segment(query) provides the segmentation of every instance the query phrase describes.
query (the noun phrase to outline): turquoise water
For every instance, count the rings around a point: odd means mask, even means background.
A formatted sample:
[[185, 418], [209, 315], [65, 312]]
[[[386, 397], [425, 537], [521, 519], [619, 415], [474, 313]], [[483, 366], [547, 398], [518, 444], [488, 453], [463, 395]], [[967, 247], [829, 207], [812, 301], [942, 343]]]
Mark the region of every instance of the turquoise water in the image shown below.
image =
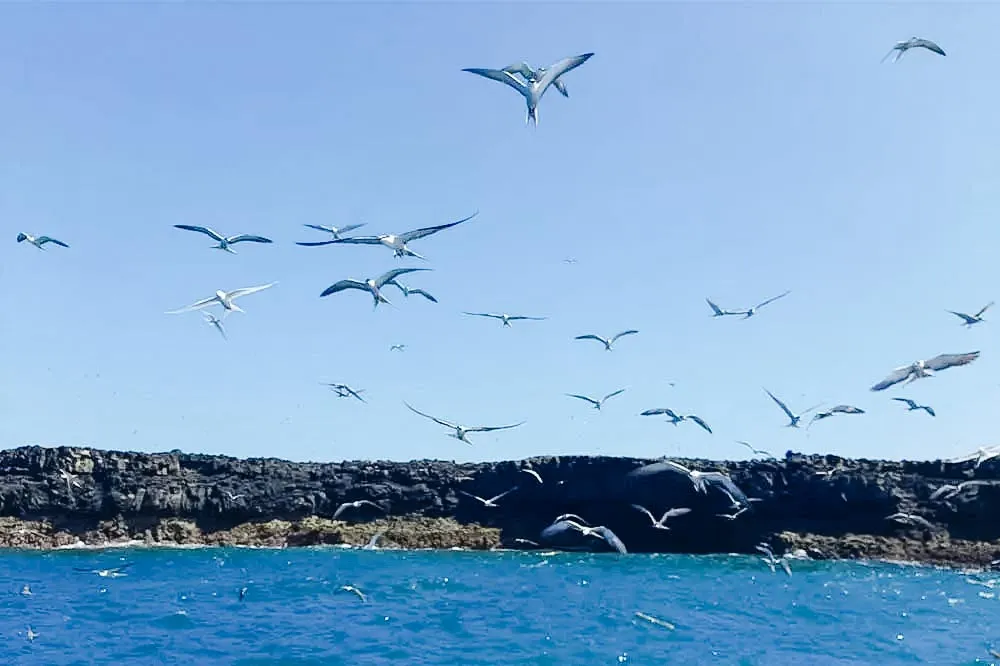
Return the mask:
[[[0, 605], [1, 664], [560, 664], [841, 664], [990, 663], [989, 647], [1000, 638], [1000, 602], [992, 588], [1000, 576], [892, 564], [845, 562], [792, 562], [793, 576], [772, 572], [757, 558], [574, 554], [365, 551], [329, 548], [284, 550], [226, 549], [159, 550], [134, 548], [102, 551], [8, 552], [0, 555], [0, 577], [6, 584]], [[107, 578], [73, 569], [115, 567], [124, 559], [134, 563], [121, 578]], [[675, 625], [672, 630], [635, 617], [637, 610]], [[340, 589], [344, 584], [358, 587], [368, 599]], [[28, 625], [37, 635], [32, 642], [26, 636]]]

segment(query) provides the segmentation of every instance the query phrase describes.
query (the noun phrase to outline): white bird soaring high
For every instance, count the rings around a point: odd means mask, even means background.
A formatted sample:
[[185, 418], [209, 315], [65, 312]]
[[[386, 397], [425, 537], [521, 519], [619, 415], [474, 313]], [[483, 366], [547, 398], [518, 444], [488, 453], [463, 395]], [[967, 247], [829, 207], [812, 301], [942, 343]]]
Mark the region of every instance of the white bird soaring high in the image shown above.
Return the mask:
[[469, 427], [447, 421], [419, 411], [407, 403], [403, 403], [413, 412], [446, 427], [454, 430], [454, 433], [449, 433], [450, 436], [460, 440], [470, 445], [473, 444], [467, 438], [467, 434], [477, 432], [487, 432], [514, 428], [524, 424], [524, 421], [510, 425], [496, 426], [483, 426]]
[[803, 411], [801, 414], [797, 415], [790, 410], [785, 403], [772, 394], [770, 391], [765, 388], [764, 390], [786, 415], [789, 419], [789, 423], [785, 427], [791, 427], [798, 428], [801, 418], [813, 410], [820, 406], [820, 403]]
[[420, 259], [426, 258], [409, 249], [408, 243], [456, 226], [469, 220], [478, 215], [478, 210], [471, 215], [458, 221], [440, 225], [418, 229], [400, 234], [384, 234], [376, 236], [362, 236], [346, 238], [335, 238], [330, 240], [317, 242], [296, 242], [297, 245], [310, 247], [334, 244], [359, 244], [382, 245], [393, 250], [393, 256], [398, 258], [408, 256]]
[[523, 316], [506, 314], [507, 313], [480, 313], [463, 311], [464, 315], [498, 319], [501, 321], [503, 327], [510, 327], [510, 322], [515, 321], [524, 320], [541, 321], [546, 319], [546, 317]]
[[573, 397], [590, 403], [595, 409], [600, 410], [605, 402], [609, 399], [623, 393], [626, 389], [622, 388], [606, 395], [602, 398], [598, 400], [583, 395], [575, 394], [565, 394], [569, 397]]
[[332, 235], [334, 239], [340, 239], [342, 234], [346, 233], [359, 228], [365, 226], [365, 223], [358, 223], [360, 224], [347, 225], [343, 227], [339, 227], [313, 224], [304, 224], [305, 227], [329, 233]]
[[[536, 69], [531, 68], [526, 62], [522, 61], [520, 63], [509, 65], [502, 70], [511, 74], [519, 74], [526, 82], [537, 81], [541, 80], [546, 70], [543, 66]], [[565, 97], [569, 97], [567, 88], [563, 82], [557, 77], [551, 84]]]
[[897, 42], [887, 54], [883, 58], [881, 62], [884, 62], [889, 56], [894, 54], [893, 62], [897, 62], [907, 50], [914, 48], [923, 48], [946, 57], [945, 51], [935, 43], [929, 40], [916, 37], [913, 37], [907, 40]]
[[243, 234], [226, 237], [212, 229], [207, 227], [181, 224], [177, 224], [173, 227], [180, 229], [197, 232], [207, 235], [219, 243], [212, 248], [219, 249], [233, 254], [237, 253], [229, 246], [242, 242], [250, 242], [270, 244], [272, 240], [259, 235]]
[[527, 108], [526, 125], [532, 122], [537, 126], [538, 122], [538, 116], [537, 107], [546, 90], [559, 78], [571, 70], [581, 65], [595, 54], [586, 53], [581, 55], [566, 58], [542, 70], [540, 78], [532, 78], [522, 81], [508, 71], [484, 68], [466, 68], [461, 70], [504, 83], [515, 90], [524, 97]]
[[630, 335], [636, 334], [640, 331], [633, 329], [629, 329], [619, 333], [610, 338], [606, 338], [595, 334], [589, 334], [577, 336], [573, 339], [578, 340], [594, 340], [599, 342], [604, 345], [606, 351], [611, 351], [614, 344], [619, 338]]
[[518, 486], [514, 486], [506, 491], [494, 497], [487, 499], [478, 496], [461, 490], [456, 491], [462, 495], [477, 500], [482, 504], [484, 508], [497, 508], [500, 506], [496, 502], [507, 495], [519, 489]]
[[979, 350], [974, 352], [955, 354], [942, 354], [930, 359], [917, 361], [909, 365], [895, 368], [889, 376], [871, 387], [871, 391], [881, 391], [901, 382], [910, 383], [920, 378], [931, 376], [936, 372], [952, 367], [966, 365], [977, 359], [980, 354]]
[[995, 303], [991, 301], [974, 314], [972, 315], [967, 314], [955, 311], [946, 311], [962, 319], [967, 328], [979, 323], [981, 323], [985, 321], [983, 317], [984, 313]]
[[48, 236], [42, 236], [36, 237], [22, 232], [18, 234], [16, 239], [18, 243], [27, 242], [39, 249], [44, 250], [44, 244], [51, 243], [65, 248], [69, 248], [68, 244]]
[[372, 295], [375, 309], [381, 303], [391, 304], [389, 300], [384, 297], [381, 291], [382, 287], [392, 282], [401, 275], [414, 272], [432, 270], [420, 268], [397, 268], [389, 271], [376, 278], [369, 278], [365, 280], [348, 279], [342, 280], [328, 287], [319, 296], [324, 297], [349, 289], [355, 289], [368, 292]]
[[218, 304], [224, 308], [225, 312], [224, 316], [227, 316], [229, 312], [245, 312], [239, 306], [234, 303], [235, 299], [261, 291], [274, 286], [278, 282], [273, 282], [264, 285], [238, 289], [228, 292], [217, 290], [214, 296], [198, 301], [191, 305], [181, 309], [167, 312], [167, 314], [176, 314], [200, 309]]

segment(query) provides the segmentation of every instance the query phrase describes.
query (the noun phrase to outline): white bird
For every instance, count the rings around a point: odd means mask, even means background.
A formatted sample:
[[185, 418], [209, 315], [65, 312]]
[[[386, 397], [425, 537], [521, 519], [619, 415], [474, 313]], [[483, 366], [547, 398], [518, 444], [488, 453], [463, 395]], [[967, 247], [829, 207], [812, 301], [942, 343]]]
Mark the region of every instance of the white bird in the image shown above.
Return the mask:
[[819, 404], [813, 406], [808, 409], [804, 410], [801, 414], [797, 415], [793, 414], [786, 404], [775, 396], [765, 388], [765, 392], [770, 396], [775, 403], [779, 406], [789, 419], [789, 423], [785, 427], [791, 427], [798, 428], [799, 426], [800, 419], [811, 411], [820, 406]]
[[398, 268], [389, 271], [376, 278], [369, 278], [365, 280], [345, 279], [333, 284], [325, 289], [319, 296], [323, 297], [349, 289], [355, 289], [368, 292], [372, 295], [375, 309], [381, 303], [392, 304], [382, 295], [381, 288], [390, 283], [397, 277], [404, 274], [420, 271], [426, 271], [432, 269], [414, 268]]
[[630, 329], [619, 333], [610, 338], [605, 338], [601, 336], [593, 334], [581, 335], [574, 338], [576, 340], [585, 340], [589, 339], [597, 341], [603, 344], [606, 351], [611, 351], [614, 343], [620, 338], [624, 336], [636, 334], [639, 332], [638, 330]]
[[946, 311], [962, 319], [967, 328], [978, 323], [981, 323], [985, 321], [983, 317], [984, 313], [994, 304], [993, 300], [983, 307], [976, 314], [970, 315], [955, 311]]
[[898, 512], [886, 517], [885, 520], [888, 520], [903, 524], [914, 526], [919, 526], [929, 530], [934, 530], [934, 526], [929, 521], [922, 517], [917, 515], [902, 512]]
[[919, 404], [913, 400], [907, 398], [895, 397], [892, 400], [902, 402], [908, 405], [908, 411], [924, 410], [933, 417], [937, 415], [936, 414], [933, 408], [929, 406]]
[[643, 411], [640, 415], [645, 416], [662, 415], [666, 415], [675, 426], [684, 421], [692, 421], [711, 434], [713, 431], [705, 421], [701, 417], [692, 414], [688, 415], [680, 415], [671, 409], [667, 408], [656, 408]]
[[360, 394], [366, 390], [364, 389], [360, 389], [356, 390], [345, 384], [339, 383], [323, 383], [323, 385], [327, 386], [337, 393], [337, 397], [344, 398], [353, 397], [362, 402], [367, 402]]
[[356, 501], [341, 503], [332, 516], [332, 520], [337, 520], [341, 514], [348, 510], [354, 510], [362, 508], [364, 506], [370, 506], [384, 513], [386, 513], [385, 509], [373, 502], [368, 500], [358, 500]]
[[120, 573], [125, 569], [134, 565], [134, 562], [128, 562], [120, 566], [106, 569], [92, 569], [78, 568], [74, 567], [74, 571], [89, 573], [94, 573], [101, 577], [109, 577], [113, 578], [125, 576], [128, 574]]
[[766, 450], [758, 449], [754, 447], [746, 441], [738, 440], [737, 439], [737, 443], [742, 445], [749, 449], [753, 455], [761, 455], [770, 458], [775, 458], [776, 456]]
[[580, 532], [586, 536], [599, 538], [622, 554], [627, 554], [626, 548], [623, 542], [608, 528], [604, 526], [586, 526], [572, 520], [564, 520], [568, 527]]
[[[539, 81], [543, 76], [546, 70], [544, 67], [540, 67], [536, 70], [531, 68], [526, 62], [522, 61], [521, 63], [509, 65], [502, 70], [511, 74], [519, 74], [526, 82]], [[569, 97], [567, 87], [558, 77], [552, 81], [552, 85], [565, 97]]]
[[352, 585], [345, 585], [340, 588], [343, 592], [344, 591], [356, 594], [364, 604], [367, 602], [367, 597], [361, 590], [356, 587]]
[[727, 513], [719, 514], [714, 514], [718, 517], [733, 521], [741, 515], [748, 510], [749, 506], [743, 506], [731, 514], [725, 514]]
[[29, 625], [27, 628], [26, 636], [28, 641], [32, 641], [40, 635], [34, 631]]
[[26, 241], [33, 245], [40, 250], [44, 250], [44, 244], [51, 243], [66, 248], [70, 248], [67, 244], [54, 238], [47, 236], [42, 236], [36, 237], [22, 232], [17, 235], [17, 242], [20, 243]]
[[524, 97], [527, 108], [526, 125], [532, 121], [537, 127], [538, 121], [537, 107], [546, 90], [558, 79], [569, 71], [581, 65], [594, 55], [592, 52], [566, 58], [544, 69], [540, 78], [522, 81], [507, 71], [484, 68], [466, 68], [461, 70], [504, 83], [511, 87]]
[[780, 558], [776, 558], [771, 550], [767, 545], [762, 543], [756, 546], [756, 549], [760, 552], [766, 555], [766, 557], [761, 558], [769, 567], [772, 573], [776, 572], [776, 565], [780, 564], [787, 575], [791, 577], [792, 573], [785, 554]]
[[631, 504], [633, 508], [645, 514], [651, 521], [653, 528], [657, 529], [666, 530], [670, 529], [666, 524], [668, 519], [686, 514], [691, 512], [691, 508], [672, 508], [666, 511], [658, 521], [651, 512], [643, 506], [636, 504]]
[[237, 253], [229, 246], [242, 242], [264, 243], [269, 244], [274, 241], [263, 236], [247, 234], [242, 234], [231, 236], [225, 236], [208, 227], [179, 224], [174, 225], [174, 227], [179, 229], [197, 232], [207, 235], [219, 243], [212, 248], [219, 249], [233, 254]]
[[605, 402], [609, 399], [623, 393], [626, 389], [623, 388], [608, 394], [598, 400], [596, 400], [587, 396], [576, 394], [565, 394], [569, 397], [573, 397], [590, 403], [595, 409], [600, 410]]
[[848, 405], [838, 405], [830, 409], [815, 414], [810, 422], [809, 426], [811, 427], [812, 423], [834, 416], [836, 414], [865, 414], [864, 410], [854, 406]]
[[923, 48], [943, 56], [946, 55], [945, 51], [935, 43], [929, 40], [913, 37], [908, 40], [897, 42], [887, 54], [883, 58], [881, 62], [883, 62], [891, 55], [895, 54], [893, 58], [893, 62], [897, 62], [907, 50], [914, 48]]
[[76, 475], [66, 470], [60, 470], [60, 474], [65, 482], [67, 487], [67, 493], [72, 495], [72, 488], [75, 487], [80, 488], [81, 484]]
[[421, 259], [426, 258], [409, 249], [408, 243], [458, 225], [467, 221], [478, 215], [478, 210], [472, 215], [452, 223], [418, 229], [400, 234], [384, 234], [376, 236], [363, 236], [347, 238], [335, 238], [327, 241], [315, 242], [298, 242], [297, 245], [306, 246], [320, 246], [332, 244], [359, 244], [382, 245], [393, 250], [393, 257], [398, 257], [410, 256]]
[[960, 463], [975, 460], [974, 469], [979, 467], [983, 462], [1000, 456], [1000, 446], [995, 446], [991, 447], [979, 447], [975, 453], [947, 460], [948, 463]]
[[326, 232], [332, 234], [334, 239], [340, 239], [342, 234], [346, 233], [364, 226], [365, 226], [364, 222], [359, 224], [347, 225], [343, 227], [338, 227], [313, 224], [304, 224], [305, 227]]
[[221, 319], [217, 318], [214, 314], [207, 312], [202, 312], [203, 316], [207, 324], [209, 324], [216, 328], [224, 339], [228, 339]]
[[197, 310], [217, 304], [222, 306], [225, 310], [224, 316], [227, 316], [229, 312], [246, 312], [234, 303], [235, 299], [255, 293], [269, 288], [278, 283], [274, 282], [264, 285], [238, 289], [228, 292], [217, 290], [214, 296], [200, 300], [189, 306], [176, 310], [167, 312], [167, 314], [176, 314], [190, 311]]
[[512, 488], [492, 498], [486, 499], [461, 490], [457, 490], [458, 493], [478, 501], [486, 508], [498, 508], [496, 501], [517, 490], [519, 486], [513, 486]]
[[410, 288], [394, 280], [387, 283], [398, 288], [407, 299], [411, 295], [420, 295], [432, 302], [436, 303], [438, 302], [436, 298], [428, 292], [422, 289]]
[[235, 502], [245, 496], [242, 494], [234, 494], [230, 491], [225, 491], [226, 495], [231, 502]]
[[984, 485], [993, 485], [990, 481], [982, 480], [969, 480], [955, 485], [945, 484], [937, 488], [928, 498], [932, 501], [940, 499], [945, 500], [949, 499], [960, 493], [967, 488], [977, 487]]
[[538, 484], [543, 485], [543, 480], [539, 473], [533, 469], [527, 468], [520, 468], [520, 472], [528, 474], [536, 480]]
[[920, 378], [932, 376], [934, 372], [943, 370], [952, 367], [965, 365], [977, 359], [980, 354], [979, 350], [970, 353], [950, 354], [942, 354], [931, 359], [917, 361], [909, 365], [895, 368], [888, 377], [871, 387], [871, 391], [880, 391], [906, 380], [908, 384]]
[[22, 596], [32, 596], [32, 592], [29, 585], [25, 584], [22, 588], [21, 593]]
[[546, 317], [537, 317], [529, 316], [511, 315], [504, 313], [497, 314], [491, 313], [479, 313], [463, 311], [463, 314], [470, 316], [474, 316], [497, 319], [501, 321], [503, 327], [510, 327], [510, 322], [513, 321], [526, 320], [539, 321], [547, 319]]
[[514, 424], [499, 426], [483, 426], [469, 427], [454, 423], [423, 413], [404, 402], [407, 407], [415, 413], [433, 421], [441, 425], [454, 430], [454, 432], [448, 435], [469, 444], [473, 444], [467, 438], [467, 434], [478, 432], [487, 432], [514, 428], [524, 424], [524, 421]]

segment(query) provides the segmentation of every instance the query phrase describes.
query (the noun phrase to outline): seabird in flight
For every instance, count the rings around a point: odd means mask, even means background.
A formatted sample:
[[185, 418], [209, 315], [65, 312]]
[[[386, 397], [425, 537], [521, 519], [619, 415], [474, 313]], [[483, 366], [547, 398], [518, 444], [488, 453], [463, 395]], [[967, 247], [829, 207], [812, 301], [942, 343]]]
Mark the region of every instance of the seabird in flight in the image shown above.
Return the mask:
[[398, 288], [407, 299], [411, 295], [419, 295], [434, 303], [438, 302], [436, 298], [428, 292], [422, 289], [410, 288], [397, 281], [394, 280], [388, 283]]
[[242, 242], [264, 243], [269, 244], [273, 242], [272, 240], [262, 236], [257, 235], [243, 234], [225, 237], [212, 229], [207, 227], [181, 224], [177, 224], [173, 227], [180, 229], [197, 232], [207, 235], [219, 243], [212, 248], [223, 250], [233, 254], [237, 253], [229, 246]]
[[658, 521], [651, 512], [643, 506], [636, 504], [631, 504], [633, 508], [645, 514], [651, 521], [653, 528], [657, 529], [666, 530], [670, 529], [666, 524], [668, 519], [686, 514], [691, 512], [691, 508], [672, 508], [666, 511]]
[[955, 311], [946, 311], [962, 319], [966, 327], [970, 327], [974, 325], [985, 321], [983, 317], [984, 313], [995, 303], [991, 301], [974, 314], [972, 315], [967, 314]]
[[478, 432], [487, 432], [514, 428], [524, 424], [524, 421], [514, 424], [499, 426], [483, 426], [469, 427], [447, 421], [421, 412], [405, 402], [404, 403], [407, 407], [415, 413], [453, 430], [455, 432], [448, 435], [471, 445], [472, 444], [467, 438], [467, 434]]
[[565, 394], [569, 397], [573, 397], [590, 403], [595, 409], [600, 410], [602, 407], [604, 402], [613, 397], [623, 393], [626, 389], [623, 388], [608, 394], [598, 400], [583, 395], [575, 394]]
[[942, 354], [927, 360], [920, 360], [906, 366], [895, 368], [889, 376], [871, 387], [871, 391], [880, 391], [904, 381], [911, 382], [919, 378], [931, 376], [936, 372], [952, 367], [966, 365], [977, 359], [980, 354], [979, 350], [974, 352], [954, 354]]
[[789, 423], [785, 427], [791, 427], [798, 428], [799, 426], [800, 419], [811, 411], [821, 406], [818, 404], [805, 410], [800, 414], [798, 415], [793, 414], [786, 404], [775, 396], [768, 390], [765, 387], [765, 391], [778, 406], [779, 406], [789, 419]]
[[889, 56], [894, 54], [893, 62], [897, 62], [907, 50], [914, 48], [923, 48], [943, 56], [946, 55], [945, 51], [935, 43], [929, 40], [920, 38], [914, 36], [907, 40], [897, 42], [887, 54], [883, 58], [881, 62], [884, 62]]
[[[540, 67], [536, 70], [531, 68], [532, 67], [523, 61], [521, 63], [509, 65], [502, 70], [511, 74], [518, 74], [527, 82], [540, 80], [546, 71], [545, 67]], [[551, 84], [565, 97], [569, 97], [567, 88], [563, 82], [557, 77]]]
[[276, 282], [254, 287], [242, 288], [227, 292], [221, 290], [217, 290], [214, 296], [199, 301], [189, 306], [176, 310], [167, 312], [167, 314], [176, 314], [200, 309], [217, 304], [221, 305], [225, 310], [224, 316], [227, 316], [229, 312], [244, 312], [239, 306], [234, 303], [235, 299], [258, 292], [271, 287], [278, 282]]
[[510, 321], [527, 320], [538, 321], [545, 320], [547, 317], [539, 317], [527, 316], [511, 315], [504, 313], [497, 314], [493, 313], [479, 313], [463, 311], [465, 315], [499, 319], [502, 323], [503, 327], [510, 327]]
[[933, 408], [929, 406], [919, 404], [913, 400], [906, 398], [898, 397], [894, 397], [893, 400], [905, 403], [908, 407], [908, 411], [924, 410], [931, 416], [935, 418], [936, 414]]
[[359, 224], [347, 225], [343, 227], [338, 227], [313, 224], [304, 224], [305, 227], [326, 232], [332, 234], [334, 239], [341, 239], [341, 235], [364, 226], [365, 226], [364, 222]]
[[668, 408], [656, 408], [644, 411], [640, 415], [644, 416], [663, 415], [667, 416], [675, 426], [684, 421], [690, 421], [695, 423], [711, 434], [713, 431], [703, 419], [696, 415], [680, 415]]
[[517, 490], [519, 486], [513, 486], [512, 488], [494, 497], [487, 499], [478, 496], [461, 490], [456, 491], [460, 494], [478, 501], [486, 508], [498, 508], [499, 506], [496, 501]]
[[323, 383], [323, 385], [327, 386], [337, 393], [337, 397], [342, 398], [353, 397], [362, 402], [366, 402], [364, 398], [359, 394], [363, 393], [365, 389], [354, 390], [348, 385], [340, 383]]
[[478, 210], [471, 215], [455, 222], [429, 227], [414, 230], [400, 234], [384, 234], [376, 236], [364, 236], [345, 238], [335, 238], [327, 241], [315, 242], [298, 242], [297, 245], [306, 246], [320, 246], [334, 244], [359, 244], [382, 245], [393, 250], [393, 257], [398, 257], [410, 256], [421, 259], [426, 258], [409, 249], [408, 243], [458, 225], [471, 219], [478, 215]]
[[319, 296], [323, 297], [349, 289], [355, 289], [368, 292], [372, 295], [375, 309], [381, 303], [391, 304], [381, 293], [381, 288], [390, 283], [397, 277], [401, 275], [418, 271], [426, 271], [432, 269], [414, 268], [398, 268], [389, 271], [376, 278], [369, 278], [365, 280], [347, 279], [342, 280], [328, 287]]
[[22, 232], [17, 235], [17, 243], [28, 242], [41, 250], [45, 249], [43, 246], [48, 243], [51, 243], [66, 248], [70, 248], [67, 244], [54, 238], [48, 236], [44, 236], [35, 237]]
[[362, 508], [364, 506], [370, 506], [384, 513], [386, 513], [385, 509], [373, 502], [368, 500], [359, 500], [340, 504], [332, 517], [332, 520], [337, 520], [341, 514], [348, 510], [354, 510]]
[[836, 414], [864, 414], [865, 411], [857, 407], [849, 405], [838, 405], [830, 409], [816, 413], [810, 422], [810, 426], [816, 421], [825, 419], [833, 416]]
[[610, 338], [606, 338], [593, 334], [581, 335], [574, 338], [576, 340], [586, 340], [588, 339], [597, 341], [603, 344], [606, 351], [611, 351], [614, 343], [621, 337], [638, 333], [638, 330], [630, 329], [619, 333]]
[[207, 312], [202, 312], [206, 322], [216, 328], [223, 338], [228, 339], [221, 319], [217, 318], [214, 314]]

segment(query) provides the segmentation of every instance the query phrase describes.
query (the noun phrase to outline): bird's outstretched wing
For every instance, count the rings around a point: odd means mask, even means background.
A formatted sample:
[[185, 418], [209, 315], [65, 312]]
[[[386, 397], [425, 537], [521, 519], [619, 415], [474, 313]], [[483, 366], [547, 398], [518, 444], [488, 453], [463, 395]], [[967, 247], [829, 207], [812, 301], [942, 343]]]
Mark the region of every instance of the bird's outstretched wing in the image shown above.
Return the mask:
[[202, 233], [209, 236], [215, 240], [220, 242], [224, 240], [224, 237], [213, 229], [201, 226], [178, 224], [174, 225], [174, 228]]
[[581, 65], [591, 58], [595, 54], [591, 52], [576, 56], [566, 58], [555, 63], [546, 69], [538, 82], [539, 91], [538, 96], [540, 100], [547, 89], [557, 79], [569, 71]]
[[501, 70], [511, 74], [519, 74], [526, 80], [532, 77], [534, 72], [526, 62], [523, 61], [519, 63], [509, 65]]
[[918, 407], [917, 403], [911, 399], [900, 397], [893, 397], [892, 400], [902, 402], [908, 405], [912, 409], [917, 409]]
[[511, 74], [503, 70], [499, 70], [484, 68], [463, 68], [463, 71], [471, 73], [504, 83], [513, 88], [522, 95], [527, 96], [527, 86]]
[[337, 238], [325, 241], [313, 242], [297, 242], [296, 244], [304, 246], [316, 246], [334, 244], [370, 244], [377, 245], [381, 243], [380, 237], [376, 236], [358, 236], [360, 237], [341, 238]]
[[901, 382], [908, 378], [913, 372], [913, 365], [908, 365], [896, 368], [884, 379], [871, 387], [870, 391], [881, 391]]
[[312, 224], [307, 223], [302, 226], [316, 230], [322, 231], [330, 233], [335, 233], [341, 230], [335, 230], [335, 228], [331, 226]]
[[228, 295], [231, 300], [255, 293], [269, 288], [277, 284], [277, 282], [273, 282], [267, 284], [253, 287], [241, 288], [228, 293]]
[[896, 53], [896, 57], [894, 59], [894, 63], [896, 61], [901, 53], [900, 44], [896, 44], [881, 60], [880, 63], [884, 63], [885, 60], [889, 58], [890, 55]]
[[613, 343], [622, 337], [629, 335], [637, 334], [639, 331], [634, 329], [630, 329], [621, 332], [615, 335], [611, 340], [612, 344]]
[[577, 394], [566, 394], [568, 397], [572, 397], [583, 400], [596, 406], [600, 405], [600, 402], [589, 397]]
[[976, 323], [979, 315], [973, 316], [964, 313], [953, 311], [948, 310], [946, 311], [962, 319], [965, 323], [970, 324]]
[[233, 244], [241, 242], [271, 243], [274, 242], [270, 239], [259, 235], [241, 234], [228, 239], [228, 244]]
[[718, 316], [722, 316], [726, 314], [723, 310], [718, 307], [714, 302], [707, 298], [705, 299], [713, 311], [714, 315]]
[[651, 523], [656, 524], [656, 520], [652, 513], [647, 509], [640, 505], [636, 504], [631, 504], [632, 508], [643, 513], [650, 519]]
[[414, 408], [410, 405], [404, 401], [404, 405], [406, 405], [409, 409], [415, 413], [431, 420], [437, 423], [446, 427], [453, 428], [459, 428], [458, 424], [446, 421], [422, 412]]
[[518, 489], [518, 486], [513, 486], [513, 487], [496, 496], [489, 499], [488, 502], [493, 503]]
[[965, 365], [977, 359], [980, 354], [979, 350], [974, 352], [958, 354], [942, 354], [931, 359], [925, 361], [925, 366], [933, 370], [937, 371], [957, 366]]
[[936, 413], [935, 411], [932, 407], [925, 405], [921, 406], [920, 407], [933, 417], [936, 417]]
[[564, 83], [561, 80], [557, 79], [553, 81], [553, 85], [564, 97], [569, 98], [568, 91]]
[[676, 517], [690, 513], [692, 509], [684, 507], [680, 508], [672, 508], [665, 512], [661, 520], [665, 521], [666, 519]]
[[790, 294], [790, 290], [785, 292], [774, 297], [768, 299], [762, 302], [755, 306], [755, 310], [763, 307]]
[[477, 216], [479, 211], [475, 211], [472, 215], [457, 221], [445, 224], [413, 230], [399, 235], [400, 239], [405, 243], [425, 237], [446, 229], [456, 226], [469, 220]]
[[789, 419], [794, 419], [795, 415], [791, 411], [786, 405], [785, 403], [775, 396], [768, 390], [765, 388], [764, 390], [781, 409], [787, 415]]
[[381, 288], [386, 284], [391, 282], [396, 278], [402, 275], [409, 273], [421, 271], [428, 271], [433, 269], [417, 268], [395, 268], [383, 274], [376, 279], [376, 287]]
[[37, 241], [40, 245], [48, 243], [52, 243], [65, 248], [69, 248], [69, 245], [61, 241], [51, 237], [47, 236], [42, 236], [37, 239]]
[[523, 316], [509, 316], [508, 319], [513, 321], [514, 320], [533, 320], [537, 321], [546, 320], [547, 317]]
[[366, 283], [351, 279], [345, 279], [335, 283], [326, 288], [320, 295], [320, 297], [324, 297], [347, 289], [356, 289], [368, 291], [368, 287]]
[[168, 314], [176, 314], [200, 309], [219, 302], [217, 298], [213, 296], [208, 298], [202, 299], [188, 306], [176, 310], [165, 312]]
[[614, 397], [624, 392], [627, 389], [623, 388], [603, 396], [605, 397], [601, 401], [602, 403], [613, 397]]
[[427, 292], [421, 289], [410, 289], [408, 294], [415, 294], [420, 295], [424, 297], [428, 300], [437, 304], [438, 300], [434, 296]]
[[709, 433], [712, 434], [712, 430], [704, 420], [699, 417], [695, 415], [690, 415], [685, 418], [696, 423], [697, 424]]
[[483, 504], [487, 504], [487, 500], [476, 495], [467, 492], [463, 490], [457, 490], [456, 492], [462, 495], [476, 500]]
[[514, 428], [524, 424], [526, 422], [524, 421], [513, 424], [498, 426], [479, 426], [466, 428], [467, 431], [472, 432], [487, 432]]
[[975, 318], [981, 318], [988, 309], [994, 305], [994, 301], [991, 301], [976, 313]]
[[588, 334], [586, 335], [581, 335], [574, 338], [576, 340], [585, 340], [590, 339], [598, 341], [606, 345], [608, 341], [601, 337], [597, 335], [593, 334]]
[[837, 405], [830, 409], [830, 412], [834, 413], [851, 414], [862, 414], [866, 411], [855, 406], [849, 405]]
[[672, 418], [674, 418], [676, 415], [674, 411], [668, 408], [656, 408], [642, 411], [639, 415], [645, 416], [662, 415], [666, 415]]
[[463, 311], [463, 314], [471, 316], [476, 316], [492, 318], [502, 319], [502, 315], [495, 314], [491, 313], [479, 313]]
[[945, 56], [946, 54], [942, 48], [933, 41], [925, 39], [917, 39], [912, 44], [913, 47], [922, 47], [940, 55]]

